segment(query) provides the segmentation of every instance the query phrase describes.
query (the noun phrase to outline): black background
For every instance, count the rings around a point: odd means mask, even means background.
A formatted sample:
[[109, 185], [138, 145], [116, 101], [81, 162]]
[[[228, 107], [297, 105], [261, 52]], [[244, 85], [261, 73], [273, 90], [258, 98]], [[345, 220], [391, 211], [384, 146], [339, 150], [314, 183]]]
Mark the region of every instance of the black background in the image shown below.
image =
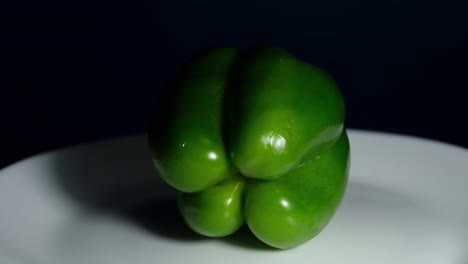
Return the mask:
[[225, 44], [246, 47], [258, 44], [275, 44], [284, 47], [292, 53], [329, 71], [339, 82], [347, 103], [347, 127], [407, 134], [434, 139], [468, 147], [466, 110], [468, 25], [465, 9], [448, 1], [394, 0], [268, 1], [264, 0], [216, 1], [90, 1], [40, 1], [24, 0], [1, 4], [0, 83], [0, 167], [32, 154], [85, 141], [143, 132], [146, 128], [155, 99], [164, 87], [165, 82], [176, 67], [194, 53], [211, 46]]

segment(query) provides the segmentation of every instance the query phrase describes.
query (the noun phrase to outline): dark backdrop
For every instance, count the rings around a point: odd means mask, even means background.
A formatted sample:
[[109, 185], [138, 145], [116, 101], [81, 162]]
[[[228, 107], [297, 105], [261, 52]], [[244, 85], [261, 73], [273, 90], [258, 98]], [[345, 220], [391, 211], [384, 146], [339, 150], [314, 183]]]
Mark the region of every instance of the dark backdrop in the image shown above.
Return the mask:
[[466, 110], [468, 26], [465, 9], [447, 1], [397, 0], [372, 0], [356, 1], [340, 0], [318, 1], [275, 0], [203, 1], [168, 0], [164, 1], [94, 1], [90, 0], [50, 1], [23, 0], [1, 4], [0, 85], [0, 166], [39, 152], [85, 141], [142, 132], [146, 129], [152, 106], [171, 72], [193, 53], [210, 46], [228, 44], [245, 47], [257, 44], [278, 44], [292, 53], [329, 71], [339, 82], [347, 103], [347, 127], [408, 134], [435, 139], [467, 147]]

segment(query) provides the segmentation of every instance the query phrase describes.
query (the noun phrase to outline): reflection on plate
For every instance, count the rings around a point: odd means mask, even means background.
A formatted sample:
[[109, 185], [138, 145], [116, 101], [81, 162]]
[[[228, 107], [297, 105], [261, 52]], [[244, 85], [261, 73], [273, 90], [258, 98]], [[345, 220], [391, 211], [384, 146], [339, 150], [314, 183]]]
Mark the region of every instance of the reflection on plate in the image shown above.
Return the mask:
[[468, 263], [468, 203], [468, 194], [465, 190], [468, 185], [468, 151], [458, 147], [416, 138], [379, 133], [350, 130], [352, 161], [349, 185], [345, 198], [333, 220], [319, 236], [305, 244], [293, 249], [284, 251], [271, 249], [255, 239], [246, 228], [227, 238], [211, 239], [196, 235], [183, 225], [176, 209], [172, 190], [165, 185], [154, 172], [143, 135], [88, 144], [35, 156], [0, 171], [0, 264], [97, 264], [108, 263], [119, 264], [180, 263], [184, 262], [217, 263], [291, 263], [436, 263], [459, 264]]

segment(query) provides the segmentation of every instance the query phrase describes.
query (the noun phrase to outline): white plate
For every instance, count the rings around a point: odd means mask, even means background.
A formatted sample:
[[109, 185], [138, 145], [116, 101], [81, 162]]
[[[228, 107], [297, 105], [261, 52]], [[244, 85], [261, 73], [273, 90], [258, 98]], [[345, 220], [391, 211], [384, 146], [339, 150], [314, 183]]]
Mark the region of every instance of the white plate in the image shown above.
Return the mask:
[[[206, 239], [193, 234], [181, 222], [172, 199], [173, 192], [154, 174], [144, 136], [130, 137], [89, 144], [35, 156], [6, 168], [0, 172], [0, 264], [112, 264], [197, 263], [313, 263], [390, 263], [459, 264], [468, 263], [468, 191], [468, 150], [457, 147], [422, 139], [379, 133], [350, 130], [352, 161], [349, 185], [345, 198], [333, 220], [319, 236], [303, 245], [291, 250], [272, 250], [258, 242], [246, 231], [221, 239]], [[149, 202], [134, 204], [153, 196]]]

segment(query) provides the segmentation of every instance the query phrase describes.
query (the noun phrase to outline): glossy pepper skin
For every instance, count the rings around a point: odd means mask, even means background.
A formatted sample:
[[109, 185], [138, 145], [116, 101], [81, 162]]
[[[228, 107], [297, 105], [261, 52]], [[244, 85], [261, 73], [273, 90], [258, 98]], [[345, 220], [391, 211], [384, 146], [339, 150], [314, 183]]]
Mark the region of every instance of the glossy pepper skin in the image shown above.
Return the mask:
[[349, 143], [344, 126], [345, 109], [342, 96], [334, 80], [322, 70], [298, 59], [278, 47], [262, 46], [243, 51], [227, 47], [210, 49], [189, 61], [175, 76], [170, 86], [168, 94], [159, 101], [147, 136], [156, 169], [165, 181], [178, 190], [178, 205], [185, 222], [196, 232], [213, 238], [235, 233], [245, 222], [256, 237], [270, 246], [283, 249], [295, 247], [313, 238], [328, 224], [340, 204], [346, 189], [350, 159]]

